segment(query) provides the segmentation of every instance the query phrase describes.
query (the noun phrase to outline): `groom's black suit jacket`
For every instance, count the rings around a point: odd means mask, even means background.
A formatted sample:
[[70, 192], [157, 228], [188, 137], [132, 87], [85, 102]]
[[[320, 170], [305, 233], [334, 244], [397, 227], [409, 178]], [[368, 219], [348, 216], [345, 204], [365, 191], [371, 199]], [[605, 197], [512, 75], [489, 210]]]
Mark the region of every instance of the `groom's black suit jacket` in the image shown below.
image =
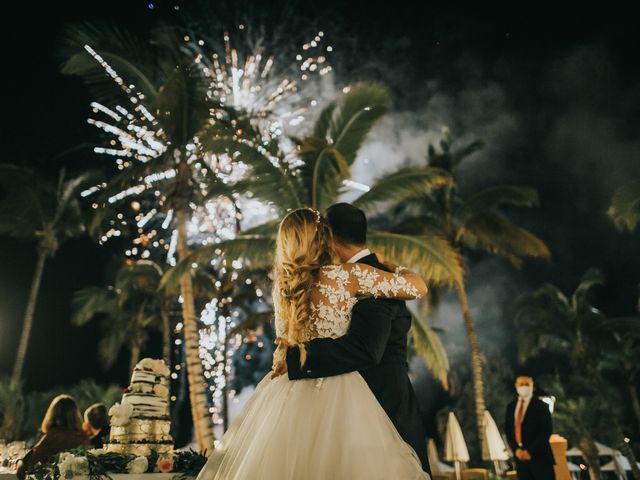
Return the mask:
[[[541, 400], [534, 396], [531, 400], [523, 418], [521, 427], [522, 439], [522, 448], [528, 451], [532, 457], [530, 461], [524, 462], [515, 459], [519, 477], [526, 480], [530, 478], [549, 480], [555, 479], [553, 466], [555, 462], [549, 440], [552, 433], [552, 421], [548, 405]], [[505, 417], [505, 432], [510, 447], [514, 454], [518, 447], [515, 437], [515, 410], [518, 404], [517, 398], [507, 406]]]
[[[322, 338], [315, 339], [307, 344], [307, 359], [303, 368], [300, 367], [298, 347], [289, 348], [286, 356], [289, 380], [328, 377], [355, 371], [360, 373], [404, 440], [416, 451], [425, 471], [430, 472], [427, 456], [426, 437], [418, 409], [416, 397], [408, 376], [407, 351], [407, 335], [411, 325], [411, 316], [403, 301], [386, 299], [364, 298], [358, 301], [352, 311], [352, 318], [348, 333], [338, 339]], [[358, 262], [388, 271], [378, 260], [374, 253], [363, 258]]]

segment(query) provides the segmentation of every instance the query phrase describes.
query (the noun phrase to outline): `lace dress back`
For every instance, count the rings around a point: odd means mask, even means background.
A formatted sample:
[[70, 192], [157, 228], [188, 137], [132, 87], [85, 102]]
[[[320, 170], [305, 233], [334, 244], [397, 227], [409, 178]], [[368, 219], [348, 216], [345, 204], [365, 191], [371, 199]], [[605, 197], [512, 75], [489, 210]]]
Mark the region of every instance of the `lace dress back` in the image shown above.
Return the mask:
[[[309, 341], [315, 338], [337, 338], [346, 334], [350, 324], [352, 309], [359, 298], [364, 297], [413, 299], [419, 296], [416, 287], [399, 274], [386, 272], [364, 264], [347, 264], [329, 265], [322, 267], [319, 278], [311, 293], [311, 315], [304, 341]], [[276, 314], [276, 332], [279, 337], [284, 334], [284, 326]]]

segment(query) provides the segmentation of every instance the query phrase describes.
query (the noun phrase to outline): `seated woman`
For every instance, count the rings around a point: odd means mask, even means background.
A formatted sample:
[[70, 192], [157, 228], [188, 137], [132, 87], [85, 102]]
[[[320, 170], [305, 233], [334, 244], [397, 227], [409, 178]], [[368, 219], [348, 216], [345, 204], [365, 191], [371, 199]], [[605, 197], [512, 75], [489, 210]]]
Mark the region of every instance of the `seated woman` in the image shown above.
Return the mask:
[[30, 465], [48, 461], [53, 456], [63, 451], [83, 446], [91, 447], [89, 436], [82, 430], [82, 418], [75, 400], [67, 395], [59, 395], [53, 399], [42, 422], [41, 429], [44, 435], [37, 443], [25, 456], [18, 466], [17, 474], [19, 479], [23, 480]]

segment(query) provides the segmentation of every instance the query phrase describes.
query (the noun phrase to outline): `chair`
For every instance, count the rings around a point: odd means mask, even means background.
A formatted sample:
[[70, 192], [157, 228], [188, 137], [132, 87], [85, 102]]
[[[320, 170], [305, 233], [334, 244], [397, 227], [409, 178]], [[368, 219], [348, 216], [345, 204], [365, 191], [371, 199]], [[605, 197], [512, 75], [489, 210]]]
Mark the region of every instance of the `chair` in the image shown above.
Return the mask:
[[449, 472], [444, 472], [442, 473], [433, 473], [432, 476], [432, 480], [455, 480], [455, 473]]
[[488, 480], [489, 476], [489, 470], [482, 468], [473, 468], [471, 469], [467, 469], [463, 470], [461, 476], [462, 480]]

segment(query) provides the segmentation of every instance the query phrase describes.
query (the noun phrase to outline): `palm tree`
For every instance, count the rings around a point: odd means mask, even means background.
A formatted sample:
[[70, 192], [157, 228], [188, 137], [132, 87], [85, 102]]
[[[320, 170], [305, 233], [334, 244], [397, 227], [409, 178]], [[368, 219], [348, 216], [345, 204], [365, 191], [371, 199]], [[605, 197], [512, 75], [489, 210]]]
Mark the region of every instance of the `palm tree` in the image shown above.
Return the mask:
[[71, 322], [77, 326], [82, 326], [94, 319], [99, 315], [103, 316], [101, 324], [103, 331], [98, 347], [98, 355], [105, 369], [114, 364], [121, 349], [126, 346], [130, 354], [130, 372], [140, 360], [141, 352], [147, 342], [149, 329], [161, 331], [163, 339], [163, 357], [170, 366], [171, 332], [169, 302], [163, 293], [157, 289], [163, 272], [156, 263], [146, 260], [140, 260], [136, 262], [128, 262], [118, 270], [114, 285], [105, 287], [88, 287], [75, 292], [72, 303], [73, 311]]
[[[102, 64], [94, 60], [98, 57], [126, 77], [118, 85], [134, 82], [138, 89], [135, 101], [136, 111], [142, 108], [154, 120], [144, 128], [153, 129], [156, 141], [161, 142], [163, 147], [135, 162], [110, 181], [103, 191], [92, 227], [92, 231], [99, 231], [112, 211], [112, 205], [106, 199], [131, 187], [151, 187], [147, 179], [152, 176], [156, 179], [150, 192], [159, 191], [161, 200], [154, 203], [164, 210], [171, 230], [177, 231], [177, 252], [180, 259], [187, 258], [190, 250], [186, 226], [191, 219], [192, 204], [202, 205], [205, 199], [225, 191], [224, 186], [215, 173], [216, 166], [205, 161], [205, 152], [199, 148], [198, 137], [212, 134], [218, 128], [228, 131], [228, 123], [213, 121], [210, 109], [221, 112], [217, 105], [207, 99], [206, 92], [208, 82], [198, 64], [198, 59], [179, 44], [178, 34], [171, 29], [159, 29], [154, 31], [151, 39], [139, 39], [118, 30], [86, 26], [72, 33], [70, 40], [73, 53], [63, 67], [63, 72], [80, 76], [100, 98], [110, 101], [122, 97], [122, 90], [114, 87], [113, 77], [106, 75]], [[210, 451], [213, 447], [213, 427], [209, 411], [202, 366], [199, 355], [199, 337], [192, 278], [186, 273], [180, 280], [180, 288], [190, 400], [196, 437], [201, 450]], [[85, 45], [89, 45], [94, 55], [87, 55]]]
[[64, 170], [60, 171], [57, 183], [48, 182], [36, 175], [33, 171], [15, 166], [0, 166], [0, 187], [4, 189], [5, 195], [0, 204], [0, 233], [22, 240], [36, 240], [37, 260], [24, 316], [23, 325], [11, 378], [12, 383], [16, 384], [21, 380], [30, 336], [33, 325], [36, 304], [45, 263], [47, 259], [55, 255], [62, 243], [83, 233], [85, 228], [77, 195], [88, 179], [88, 174], [72, 178], [67, 178]]
[[[324, 209], [336, 201], [344, 189], [344, 182], [349, 176], [349, 169], [369, 132], [389, 108], [390, 100], [389, 93], [384, 87], [374, 84], [358, 84], [324, 108], [315, 123], [310, 135], [302, 139], [293, 138], [296, 150], [284, 153], [278, 144], [263, 143], [257, 132], [245, 129], [242, 137], [207, 136], [203, 141], [209, 151], [233, 156], [250, 167], [250, 172], [245, 178], [230, 186], [234, 191], [251, 195], [273, 206], [279, 218], [292, 209], [308, 206]], [[416, 236], [384, 231], [372, 231], [368, 237], [372, 247], [403, 264], [417, 268], [433, 284], [453, 284], [461, 280], [462, 271], [457, 254], [445, 241], [437, 236]], [[169, 283], [181, 276], [195, 264], [206, 265], [213, 256], [222, 255], [230, 259], [243, 258], [250, 268], [259, 268], [271, 265], [278, 222], [271, 220], [245, 231], [233, 239], [199, 249], [169, 272], [165, 281]], [[448, 363], [436, 334], [421, 321], [412, 330], [417, 352], [445, 385]], [[425, 167], [394, 178], [394, 183], [384, 182], [388, 190], [406, 192], [423, 193], [450, 181], [447, 172], [437, 168]], [[369, 203], [378, 202], [377, 198], [370, 198]]]
[[[483, 147], [482, 142], [476, 141], [454, 149], [447, 129], [443, 129], [439, 153], [432, 144], [429, 148], [426, 167], [407, 168], [387, 176], [353, 203], [370, 211], [384, 202], [396, 204], [393, 214], [394, 224], [391, 229], [394, 235], [408, 236], [422, 242], [434, 238], [440, 242], [439, 251], [446, 251], [453, 264], [450, 269], [459, 272], [464, 270], [463, 256], [467, 250], [479, 250], [507, 257], [514, 266], [520, 267], [523, 257], [549, 258], [550, 254], [544, 242], [528, 231], [514, 224], [499, 211], [502, 205], [525, 207], [538, 206], [538, 196], [534, 189], [517, 186], [494, 186], [465, 197], [458, 192], [456, 182], [459, 166], [471, 155]], [[482, 358], [470, 309], [463, 275], [457, 275], [451, 283], [456, 293], [462, 312], [470, 349], [476, 420], [480, 440], [482, 437], [482, 419], [486, 408], [482, 367]], [[411, 180], [426, 170], [443, 172], [435, 183], [434, 188], [426, 189], [419, 184], [412, 184]]]
[[579, 445], [590, 467], [591, 479], [600, 478], [600, 469], [594, 437], [608, 431], [619, 441], [626, 454], [632, 457], [614, 412], [616, 405], [615, 390], [604, 380], [613, 374], [622, 374], [625, 381], [622, 392], [630, 395], [633, 412], [637, 417], [637, 394], [634, 382], [638, 375], [637, 359], [639, 343], [637, 333], [639, 318], [629, 318], [609, 319], [589, 302], [588, 294], [596, 286], [603, 285], [605, 279], [597, 269], [590, 269], [582, 277], [575, 291], [568, 297], [554, 285], [547, 284], [521, 299], [515, 320], [519, 330], [518, 340], [520, 360], [524, 361], [543, 355], [551, 355], [558, 359], [562, 381], [554, 382], [553, 387], [560, 395], [557, 418], [560, 429]]
[[627, 229], [632, 232], [640, 222], [640, 179], [634, 179], [619, 188], [614, 192], [608, 212], [608, 214], [620, 230]]
[[568, 297], [554, 285], [546, 284], [530, 294], [520, 299], [515, 321], [519, 331], [518, 337], [519, 355], [522, 362], [544, 353], [562, 356], [568, 359], [568, 367], [582, 372], [586, 375], [593, 375], [597, 374], [600, 357], [600, 348], [597, 341], [605, 331], [606, 319], [605, 315], [589, 303], [588, 294], [596, 286], [603, 285], [604, 279], [600, 271], [591, 268], [582, 277], [575, 291]]

